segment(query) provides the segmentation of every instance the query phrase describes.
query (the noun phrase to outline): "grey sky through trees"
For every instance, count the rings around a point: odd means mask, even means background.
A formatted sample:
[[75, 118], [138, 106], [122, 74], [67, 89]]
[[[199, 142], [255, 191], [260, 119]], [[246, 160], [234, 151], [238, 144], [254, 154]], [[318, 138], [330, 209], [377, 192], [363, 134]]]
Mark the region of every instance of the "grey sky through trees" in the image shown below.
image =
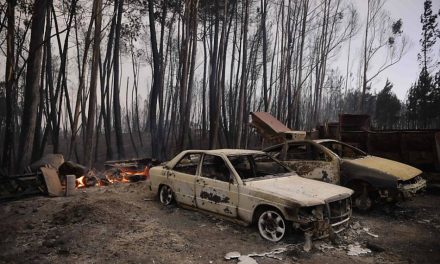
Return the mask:
[[[397, 95], [400, 100], [404, 100], [411, 85], [416, 81], [420, 70], [417, 59], [417, 55], [420, 50], [419, 40], [421, 36], [421, 29], [420, 16], [423, 12], [423, 4], [424, 0], [387, 0], [384, 7], [387, 11], [392, 19], [395, 20], [402, 18], [403, 24], [403, 32], [407, 37], [409, 44], [408, 50], [399, 63], [398, 63], [382, 73], [371, 83], [372, 91], [379, 91], [384, 87], [387, 77], [394, 85], [393, 92]], [[365, 23], [367, 0], [351, 0], [349, 1], [355, 6], [359, 16], [360, 32], [353, 38], [351, 46], [350, 71], [353, 77], [349, 82], [349, 89], [361, 89], [357, 80], [359, 73], [358, 71], [362, 46], [362, 33]], [[146, 62], [143, 62], [140, 71], [140, 88], [139, 92], [142, 98], [146, 99], [151, 83], [151, 70]], [[330, 69], [337, 69], [340, 74], [345, 76], [348, 42], [347, 40], [342, 46], [337, 57], [331, 61]], [[123, 57], [121, 62], [122, 82], [125, 84], [128, 76], [131, 88], [133, 79], [132, 72], [131, 57], [128, 55]], [[203, 67], [203, 56], [199, 53], [196, 65], [196, 71]], [[144, 47], [149, 46], [148, 39], [149, 36], [144, 35], [138, 44]], [[5, 61], [0, 60], [0, 79], [4, 80]], [[440, 55], [439, 42], [433, 50], [433, 57], [435, 61]], [[69, 89], [76, 90], [77, 86], [75, 78], [70, 78], [69, 83]], [[438, 13], [440, 6], [440, 1], [433, 0], [433, 12]], [[121, 101], [125, 103], [125, 85], [121, 86]], [[69, 70], [76, 74], [76, 66]], [[198, 80], [202, 77], [196, 76]]]
[[[394, 85], [393, 91], [400, 100], [404, 100], [410, 87], [417, 79], [420, 70], [417, 59], [417, 55], [420, 51], [419, 38], [420, 40], [422, 26], [420, 22], [420, 17], [423, 12], [423, 4], [424, 0], [388, 0], [384, 7], [389, 13], [393, 20], [402, 19], [403, 23], [403, 32], [407, 37], [409, 41], [409, 47], [407, 52], [400, 62], [382, 73], [372, 84], [372, 90], [379, 92], [385, 85], [387, 77]], [[367, 4], [367, 0], [355, 0], [351, 1], [356, 5], [361, 20], [360, 23], [364, 27]], [[362, 36], [359, 33], [353, 41], [352, 47], [353, 51], [352, 55], [360, 53]], [[439, 42], [433, 50], [433, 55], [434, 60], [438, 59], [440, 55]], [[440, 6], [440, 0], [432, 1], [434, 13], [438, 13]], [[337, 62], [343, 65], [341, 69], [344, 69], [346, 55], [342, 54], [345, 61]], [[357, 74], [356, 63], [352, 68], [353, 74]], [[346, 49], [347, 45], [342, 49]]]

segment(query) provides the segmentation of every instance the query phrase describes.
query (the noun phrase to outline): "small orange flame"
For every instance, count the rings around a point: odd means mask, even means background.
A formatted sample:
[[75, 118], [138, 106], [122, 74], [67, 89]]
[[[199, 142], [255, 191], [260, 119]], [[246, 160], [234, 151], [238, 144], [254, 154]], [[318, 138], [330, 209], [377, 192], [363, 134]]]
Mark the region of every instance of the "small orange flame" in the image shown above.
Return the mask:
[[85, 188], [86, 186], [86, 181], [85, 176], [82, 176], [76, 179], [76, 188]]

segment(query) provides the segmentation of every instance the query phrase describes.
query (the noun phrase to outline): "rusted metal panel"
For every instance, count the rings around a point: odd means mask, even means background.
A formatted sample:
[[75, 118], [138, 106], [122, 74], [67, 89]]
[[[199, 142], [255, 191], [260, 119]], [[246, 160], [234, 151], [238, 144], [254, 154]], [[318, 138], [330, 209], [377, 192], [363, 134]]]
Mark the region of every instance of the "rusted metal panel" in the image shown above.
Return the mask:
[[354, 146], [370, 154], [406, 163], [417, 167], [426, 171], [440, 171], [440, 152], [438, 135], [440, 130], [427, 129], [425, 130], [371, 130], [370, 125], [370, 119], [368, 115], [351, 115], [345, 114], [340, 116], [339, 123], [330, 123], [319, 126], [319, 134], [320, 138], [325, 138], [338, 139], [341, 141]]
[[270, 114], [266, 112], [251, 112], [252, 119], [252, 123], [265, 130], [265, 132], [269, 134], [270, 133], [274, 135], [277, 134], [290, 131], [292, 130], [286, 126], [277, 119]]
[[251, 112], [251, 125], [256, 128], [259, 134], [260, 134], [268, 141], [281, 143], [287, 140], [303, 139], [307, 136], [305, 131], [294, 131], [286, 126], [272, 115], [266, 112]]
[[363, 115], [345, 114], [341, 114], [343, 115], [339, 115], [339, 124], [341, 131], [365, 131], [370, 130], [371, 119], [369, 115]]
[[339, 183], [339, 167], [335, 167], [332, 163], [328, 162], [318, 161], [285, 161], [286, 164], [301, 176], [310, 179], [318, 180], [331, 183], [335, 183], [335, 184]]

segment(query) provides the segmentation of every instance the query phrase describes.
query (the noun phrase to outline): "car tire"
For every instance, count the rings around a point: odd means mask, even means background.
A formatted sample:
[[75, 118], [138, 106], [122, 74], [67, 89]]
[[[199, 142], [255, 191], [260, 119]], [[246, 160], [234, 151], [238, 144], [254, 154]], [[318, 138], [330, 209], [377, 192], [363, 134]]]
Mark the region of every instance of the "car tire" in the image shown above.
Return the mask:
[[174, 194], [171, 188], [167, 185], [162, 185], [159, 192], [159, 199], [162, 204], [166, 206], [173, 204], [175, 201]]
[[371, 210], [373, 208], [375, 200], [374, 201], [370, 186], [368, 183], [364, 182], [357, 182], [350, 185], [350, 188], [354, 190], [353, 199], [352, 197], [353, 207], [362, 212], [367, 212]]
[[285, 220], [282, 214], [277, 210], [273, 208], [266, 208], [261, 210], [258, 215], [256, 219], [257, 227], [261, 237], [272, 242], [277, 242], [283, 239], [286, 235], [291, 230], [289, 222]]

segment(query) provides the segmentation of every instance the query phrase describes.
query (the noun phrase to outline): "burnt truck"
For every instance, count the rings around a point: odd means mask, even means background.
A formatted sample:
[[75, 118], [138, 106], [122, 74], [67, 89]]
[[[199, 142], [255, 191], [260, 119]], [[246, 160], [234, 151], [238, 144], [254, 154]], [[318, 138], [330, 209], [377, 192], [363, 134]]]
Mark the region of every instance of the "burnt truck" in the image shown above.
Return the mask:
[[[306, 133], [300, 133], [291, 130], [270, 114], [262, 112], [252, 112], [252, 124], [265, 139], [271, 142], [281, 142], [264, 149], [265, 152], [282, 161], [303, 177], [319, 180], [348, 187], [354, 190], [353, 205], [361, 210], [369, 210], [375, 204], [382, 201], [397, 201], [412, 196], [426, 187], [426, 181], [422, 176], [422, 171], [414, 167], [392, 160], [370, 155], [360, 149], [334, 139], [319, 139], [315, 140], [307, 139]], [[309, 132], [308, 138], [312, 137]], [[291, 135], [295, 135], [293, 140]]]

